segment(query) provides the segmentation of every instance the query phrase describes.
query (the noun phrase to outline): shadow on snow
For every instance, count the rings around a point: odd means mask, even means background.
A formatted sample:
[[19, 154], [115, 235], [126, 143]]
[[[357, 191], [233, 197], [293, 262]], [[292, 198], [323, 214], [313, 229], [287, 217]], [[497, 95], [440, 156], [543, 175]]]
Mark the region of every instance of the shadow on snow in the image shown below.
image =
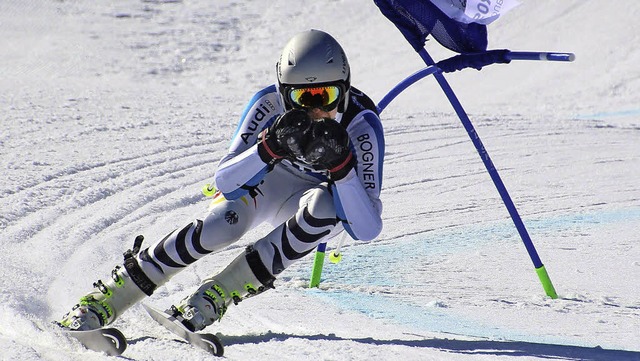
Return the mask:
[[232, 336], [218, 335], [226, 346], [230, 346], [251, 343], [259, 343], [273, 341], [283, 341], [296, 338], [317, 341], [348, 341], [379, 346], [394, 345], [435, 349], [447, 352], [463, 354], [506, 356], [521, 357], [519, 356], [574, 360], [598, 361], [611, 360], [625, 361], [640, 360], [640, 352], [620, 350], [612, 350], [604, 349], [598, 346], [593, 348], [579, 346], [561, 345], [515, 341], [467, 340], [445, 339], [434, 338], [419, 340], [379, 340], [371, 338], [345, 338], [339, 337], [334, 334], [324, 335], [292, 335], [271, 332], [260, 335], [254, 335]]

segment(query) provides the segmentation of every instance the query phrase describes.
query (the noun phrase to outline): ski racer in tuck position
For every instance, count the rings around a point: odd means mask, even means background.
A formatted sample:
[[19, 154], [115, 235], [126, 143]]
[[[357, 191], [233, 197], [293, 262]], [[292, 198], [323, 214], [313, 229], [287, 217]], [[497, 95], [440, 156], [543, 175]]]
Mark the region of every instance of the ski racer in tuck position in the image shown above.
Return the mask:
[[382, 227], [380, 193], [384, 152], [383, 130], [374, 103], [363, 93], [350, 85], [350, 68], [343, 49], [335, 39], [325, 32], [312, 30], [297, 34], [285, 46], [276, 67], [277, 83], [260, 91], [253, 97], [243, 113], [227, 154], [220, 162], [214, 180], [218, 191], [214, 196], [210, 210], [204, 219], [197, 219], [141, 251], [141, 237], [126, 254], [123, 264], [115, 267], [107, 281], [94, 283], [95, 289], [84, 296], [59, 322], [63, 327], [74, 330], [91, 330], [109, 325], [127, 309], [153, 293], [156, 288], [189, 265], [208, 254], [219, 251], [238, 240], [248, 231], [266, 221], [275, 228], [251, 245], [218, 273], [207, 278], [197, 290], [172, 308], [180, 321], [192, 331], [201, 330], [222, 317], [230, 304], [274, 287], [275, 278], [294, 262], [311, 252], [321, 242], [325, 242], [345, 231], [354, 239], [368, 241], [378, 236]]

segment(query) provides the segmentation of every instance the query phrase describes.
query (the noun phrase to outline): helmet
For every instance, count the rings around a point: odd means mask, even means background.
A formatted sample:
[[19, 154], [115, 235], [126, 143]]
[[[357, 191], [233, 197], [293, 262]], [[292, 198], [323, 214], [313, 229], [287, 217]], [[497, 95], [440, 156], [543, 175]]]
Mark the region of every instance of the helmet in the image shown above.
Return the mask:
[[346, 56], [340, 44], [330, 35], [322, 31], [313, 29], [295, 35], [285, 46], [276, 67], [279, 92], [286, 109], [310, 107], [317, 107], [327, 111], [334, 109], [337, 104], [339, 112], [344, 112], [347, 105], [350, 86], [350, 67]]

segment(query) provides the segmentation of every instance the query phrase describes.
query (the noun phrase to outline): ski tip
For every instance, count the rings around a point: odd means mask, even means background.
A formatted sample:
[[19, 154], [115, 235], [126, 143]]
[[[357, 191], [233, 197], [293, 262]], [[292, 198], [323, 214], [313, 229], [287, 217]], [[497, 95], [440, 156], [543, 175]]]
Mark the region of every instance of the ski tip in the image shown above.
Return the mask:
[[200, 348], [215, 356], [223, 356], [224, 352], [224, 347], [222, 341], [216, 336], [212, 334], [195, 332], [190, 330], [181, 322], [175, 318], [175, 314], [170, 310], [162, 311], [146, 304], [142, 304], [152, 319], [159, 323], [159, 324], [188, 342], [192, 345]]

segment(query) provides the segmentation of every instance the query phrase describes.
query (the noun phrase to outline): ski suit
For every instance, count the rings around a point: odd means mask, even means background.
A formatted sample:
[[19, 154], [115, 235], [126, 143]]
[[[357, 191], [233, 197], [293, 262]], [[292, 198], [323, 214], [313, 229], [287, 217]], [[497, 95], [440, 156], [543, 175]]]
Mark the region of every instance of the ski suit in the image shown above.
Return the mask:
[[270, 167], [260, 159], [256, 144], [261, 131], [271, 125], [285, 110], [274, 84], [257, 93], [245, 108], [227, 154], [221, 161], [214, 178], [217, 189], [207, 216], [172, 232], [163, 239], [138, 254], [137, 261], [144, 272], [155, 285], [162, 285], [173, 275], [207, 254], [218, 251], [237, 241], [248, 231], [264, 222], [269, 222], [275, 229], [252, 245], [263, 265], [253, 273], [263, 273], [262, 279], [274, 278], [295, 261], [310, 253], [320, 242], [325, 242], [346, 230], [353, 239], [367, 241], [376, 238], [382, 229], [380, 196], [384, 153], [384, 138], [382, 126], [374, 103], [363, 93], [352, 87], [350, 91], [348, 105], [344, 113], [338, 113], [336, 119], [348, 132], [358, 165], [345, 177], [333, 183], [328, 179], [326, 170], [317, 170], [302, 161], [284, 160]]

